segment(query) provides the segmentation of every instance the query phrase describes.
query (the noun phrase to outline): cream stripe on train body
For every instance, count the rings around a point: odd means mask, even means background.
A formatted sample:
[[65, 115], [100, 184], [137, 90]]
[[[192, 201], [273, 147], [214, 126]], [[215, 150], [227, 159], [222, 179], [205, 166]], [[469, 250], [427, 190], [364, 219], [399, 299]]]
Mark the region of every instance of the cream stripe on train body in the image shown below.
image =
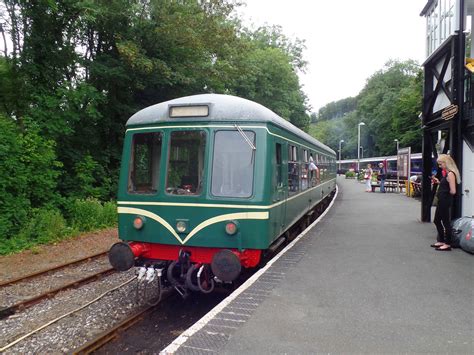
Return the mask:
[[118, 214], [132, 214], [144, 216], [156, 221], [162, 225], [182, 244], [184, 244], [192, 238], [196, 234], [203, 229], [213, 224], [229, 220], [264, 220], [269, 219], [269, 212], [245, 212], [233, 213], [216, 216], [202, 222], [189, 233], [183, 241], [168, 222], [158, 215], [146, 210], [136, 208], [118, 207]]
[[[129, 207], [118, 207], [117, 212], [120, 214], [134, 214], [144, 216], [154, 220], [159, 223], [164, 227], [182, 244], [186, 243], [193, 236], [199, 231], [208, 226], [219, 222], [233, 219], [248, 220], [262, 220], [269, 219], [269, 212], [243, 212], [227, 214], [213, 217], [201, 223], [192, 230], [184, 240], [181, 239], [174, 229], [168, 222], [158, 215], [145, 209]], [[237, 205], [215, 204], [164, 202], [123, 201], [117, 201], [118, 205], [162, 206], [209, 208], [241, 208], [262, 210], [260, 209], [270, 210], [284, 203], [287, 203], [293, 199], [301, 197], [315, 189], [319, 188], [323, 189], [325, 184], [332, 183], [329, 181], [309, 189], [301, 193], [271, 205]], [[322, 199], [315, 201], [315, 204], [319, 203]]]

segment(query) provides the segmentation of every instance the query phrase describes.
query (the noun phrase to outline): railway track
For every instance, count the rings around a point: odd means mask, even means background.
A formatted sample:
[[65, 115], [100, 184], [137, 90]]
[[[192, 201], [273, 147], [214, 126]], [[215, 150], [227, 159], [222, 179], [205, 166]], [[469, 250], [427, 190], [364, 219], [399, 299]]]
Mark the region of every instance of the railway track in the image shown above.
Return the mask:
[[99, 279], [115, 272], [116, 271], [107, 264], [106, 252], [103, 252], [67, 263], [45, 270], [10, 280], [5, 281], [0, 284], [0, 295], [2, 304], [0, 306], [0, 319], [3, 319], [31, 306], [62, 291], [78, 287]]
[[47, 274], [52, 272], [58, 270], [85, 262], [90, 261], [94, 259], [106, 256], [108, 252], [106, 251], [89, 256], [66, 263], [56, 266], [52, 267], [48, 269], [29, 274], [16, 278], [0, 282], [0, 288], [8, 285], [12, 285], [29, 279]]
[[[75, 355], [81, 355], [90, 354], [107, 344], [116, 339], [124, 332], [128, 329], [144, 319], [146, 317], [154, 310], [157, 305], [147, 305], [141, 309], [126, 318], [110, 329], [107, 330], [98, 335], [93, 339], [89, 341], [79, 348], [75, 349], [73, 353]], [[164, 301], [170, 297], [172, 294], [169, 289], [168, 291], [164, 292], [161, 301]]]

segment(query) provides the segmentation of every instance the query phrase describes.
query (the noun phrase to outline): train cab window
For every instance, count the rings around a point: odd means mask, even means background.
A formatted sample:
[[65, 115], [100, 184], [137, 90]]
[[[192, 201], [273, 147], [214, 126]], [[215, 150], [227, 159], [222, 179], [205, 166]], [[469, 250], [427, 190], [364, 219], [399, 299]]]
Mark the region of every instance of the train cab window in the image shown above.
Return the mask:
[[204, 161], [206, 141], [206, 132], [198, 130], [190, 130], [188, 131], [173, 131], [170, 135], [166, 191], [168, 194], [179, 195], [196, 195], [201, 194], [204, 168]]
[[246, 130], [222, 131], [215, 132], [211, 187], [211, 191], [212, 195], [220, 197], [228, 197], [247, 198], [252, 196], [253, 188], [255, 157], [255, 132]]
[[299, 189], [299, 173], [298, 152], [298, 148], [295, 146], [289, 145], [288, 153], [288, 191], [290, 196], [298, 193]]
[[157, 192], [157, 187], [162, 145], [162, 134], [158, 132], [152, 133], [140, 133], [134, 134], [132, 142], [132, 150], [128, 183], [128, 189], [129, 193], [144, 194], [152, 194]]

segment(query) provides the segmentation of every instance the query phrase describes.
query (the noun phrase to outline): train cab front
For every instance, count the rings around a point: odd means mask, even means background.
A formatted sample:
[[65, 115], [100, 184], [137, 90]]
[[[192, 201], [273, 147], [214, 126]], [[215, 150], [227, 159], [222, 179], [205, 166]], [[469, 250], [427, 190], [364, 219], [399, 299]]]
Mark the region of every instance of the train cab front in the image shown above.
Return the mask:
[[[249, 244], [249, 240], [257, 240], [251, 237], [263, 232], [268, 216], [268, 212], [240, 212], [222, 213], [222, 207], [206, 207], [205, 212], [196, 213], [196, 206], [167, 206], [159, 211], [157, 207], [141, 208], [119, 207], [119, 234], [124, 241], [114, 244], [109, 251], [109, 261], [116, 270], [125, 271], [135, 267], [137, 275], [159, 274], [164, 285], [173, 287], [184, 296], [190, 291], [211, 292], [217, 284], [230, 284], [237, 280], [243, 269], [256, 267], [259, 263], [264, 245]], [[190, 216], [185, 220], [182, 216]], [[240, 246], [247, 245], [245, 249]], [[163, 217], [158, 217], [159, 212]]]

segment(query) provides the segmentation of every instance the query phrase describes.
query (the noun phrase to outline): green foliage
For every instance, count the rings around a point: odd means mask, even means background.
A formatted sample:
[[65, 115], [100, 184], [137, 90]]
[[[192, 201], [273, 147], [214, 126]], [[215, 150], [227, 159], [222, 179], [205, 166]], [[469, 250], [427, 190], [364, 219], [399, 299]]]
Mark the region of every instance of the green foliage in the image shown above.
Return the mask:
[[37, 209], [33, 211], [32, 216], [24, 228], [20, 231], [19, 236], [21, 240], [27, 240], [35, 243], [41, 244], [53, 241], [60, 241], [67, 233], [66, 221], [59, 210], [53, 209]]
[[346, 171], [345, 176], [345, 178], [354, 178], [356, 177], [356, 173], [353, 171]]
[[[115, 198], [125, 123], [132, 114], [143, 107], [177, 97], [208, 92], [238, 95], [261, 103], [304, 130], [308, 129], [309, 121], [307, 99], [302, 91], [297, 74], [305, 70], [304, 41], [286, 38], [280, 27], [263, 27], [254, 31], [244, 28], [233, 12], [238, 3], [231, 0], [192, 1], [142, 0], [69, 0], [43, 1], [1, 0], [0, 22], [11, 36], [12, 45], [6, 57], [0, 59], [0, 236], [12, 243], [16, 240], [27, 246], [39, 239], [31, 228], [36, 225], [48, 230], [36, 220], [43, 212], [59, 209], [74, 229], [84, 231], [115, 223], [116, 213], [112, 203], [100, 203]], [[54, 240], [55, 236], [45, 231], [45, 236]]]
[[18, 232], [26, 221], [30, 213], [30, 209], [53, 204], [58, 201], [59, 195], [55, 189], [59, 173], [60, 163], [55, 160], [54, 143], [43, 138], [32, 128], [22, 133], [16, 126], [14, 121], [0, 115], [0, 236], [7, 239]]
[[336, 118], [341, 118], [346, 114], [356, 109], [357, 99], [353, 97], [349, 97], [335, 102], [332, 102], [319, 109], [317, 117], [318, 120], [328, 120]]
[[343, 138], [342, 151], [342, 158], [352, 158], [357, 157], [357, 149], [358, 127], [359, 122], [366, 123], [361, 128], [361, 145], [364, 150], [364, 156], [380, 156], [396, 154], [396, 146], [393, 139], [398, 139], [401, 147], [412, 147], [412, 151], [421, 152], [421, 124], [418, 116], [421, 111], [422, 99], [422, 72], [420, 67], [414, 62], [410, 60], [405, 62], [389, 61], [384, 68], [378, 71], [368, 79], [366, 85], [356, 98], [349, 98], [327, 105], [321, 109], [315, 123], [311, 125], [309, 133], [335, 150], [339, 150], [339, 141]]
[[28, 248], [36, 245], [59, 241], [68, 236], [69, 231], [65, 221], [59, 210], [43, 208], [32, 210], [31, 216], [15, 238], [12, 238], [4, 240], [0, 244], [0, 255], [10, 254], [9, 253]]
[[71, 226], [76, 230], [82, 232], [86, 232], [115, 225], [117, 224], [116, 206], [113, 202], [108, 202], [103, 204], [99, 201], [93, 198], [89, 198], [85, 200], [75, 199], [70, 207], [69, 213], [71, 217]]
[[117, 205], [115, 202], [109, 201], [104, 203], [103, 204], [101, 214], [101, 216], [102, 226], [107, 227], [117, 226], [118, 221], [117, 209]]

